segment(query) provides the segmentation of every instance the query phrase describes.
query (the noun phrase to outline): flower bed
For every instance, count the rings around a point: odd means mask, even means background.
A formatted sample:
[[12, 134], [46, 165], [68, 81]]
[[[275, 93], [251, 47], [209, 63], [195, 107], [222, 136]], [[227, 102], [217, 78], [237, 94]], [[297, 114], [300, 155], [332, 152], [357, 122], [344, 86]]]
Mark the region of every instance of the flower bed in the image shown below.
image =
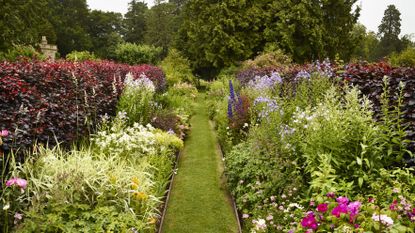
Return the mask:
[[[393, 72], [386, 72], [394, 84], [390, 85], [383, 80], [385, 69], [378, 72], [383, 75], [376, 81], [354, 81], [348, 70], [342, 73], [338, 68], [333, 68], [326, 64], [285, 67], [279, 74], [277, 69], [271, 69], [260, 76], [251, 72], [251, 77], [236, 77], [242, 82], [232, 81], [227, 86], [223, 79], [213, 83], [209, 93], [213, 98], [210, 104], [212, 117], [216, 122], [219, 138], [225, 153], [225, 162], [229, 188], [236, 201], [241, 218], [244, 232], [405, 232], [414, 228], [415, 220], [413, 215], [415, 184], [413, 170], [403, 168], [405, 156], [410, 156], [405, 130], [402, 123], [401, 113], [411, 112], [407, 91], [399, 81], [403, 80], [402, 75], [411, 77], [411, 71], [407, 69], [398, 69]], [[367, 86], [340, 85], [345, 78], [349, 84], [356, 82]], [[248, 104], [243, 106], [238, 99], [244, 96], [248, 98]], [[238, 112], [248, 112], [251, 116], [244, 118]], [[362, 95], [374, 89], [376, 93], [368, 96]], [[377, 101], [371, 102], [374, 94], [378, 97]], [[370, 72], [364, 69], [356, 72]], [[244, 120], [235, 124], [237, 119]], [[326, 193], [334, 193], [327, 197]]]
[[22, 61], [13, 63], [7, 62], [0, 63], [0, 129], [7, 129], [12, 133], [4, 142], [19, 148], [29, 148], [35, 141], [46, 144], [53, 145], [56, 141], [70, 143], [94, 130], [96, 122], [104, 114], [114, 115], [117, 102], [123, 87], [123, 80], [128, 71], [132, 71], [135, 78], [139, 78], [143, 72], [151, 80], [155, 80], [156, 88], [160, 90], [164, 88], [165, 79], [164, 75], [159, 68], [146, 65], [140, 66], [133, 66], [121, 65], [107, 61], [74, 63], [70, 62], [58, 62], [54, 63], [35, 61]]

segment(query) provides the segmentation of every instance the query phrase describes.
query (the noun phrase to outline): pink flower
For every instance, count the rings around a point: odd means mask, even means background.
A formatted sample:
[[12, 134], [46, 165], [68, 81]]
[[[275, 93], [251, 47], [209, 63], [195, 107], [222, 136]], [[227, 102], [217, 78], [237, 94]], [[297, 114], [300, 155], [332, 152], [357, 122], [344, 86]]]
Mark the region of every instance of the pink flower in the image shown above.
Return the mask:
[[318, 225], [313, 212], [309, 213], [308, 214], [308, 215], [302, 219], [301, 224], [303, 228], [312, 229], [314, 230], [318, 228]]
[[340, 217], [342, 213], [347, 214], [348, 212], [348, 210], [346, 209], [348, 209], [346, 204], [340, 204], [332, 210], [332, 215], [336, 216], [338, 218]]
[[347, 209], [350, 214], [350, 221], [353, 221], [355, 217], [356, 216], [358, 215], [360, 207], [361, 207], [361, 203], [358, 201], [354, 201], [356, 202], [351, 202], [347, 207]]
[[369, 197], [368, 200], [369, 203], [374, 203], [374, 201], [375, 201], [373, 197]]
[[6, 182], [6, 186], [9, 187], [13, 185], [17, 185], [19, 187], [23, 190], [27, 187], [27, 181], [25, 179], [17, 178], [16, 177], [11, 179]]
[[328, 204], [326, 203], [321, 203], [323, 204], [319, 204], [317, 207], [317, 210], [320, 212], [325, 213], [328, 209]]
[[7, 137], [9, 135], [9, 131], [7, 130], [1, 130], [0, 135], [2, 137]]
[[349, 199], [346, 197], [340, 197], [336, 199], [339, 204], [343, 204], [347, 205], [349, 203]]
[[314, 201], [310, 201], [310, 205], [309, 203], [310, 206], [315, 206], [315, 202]]

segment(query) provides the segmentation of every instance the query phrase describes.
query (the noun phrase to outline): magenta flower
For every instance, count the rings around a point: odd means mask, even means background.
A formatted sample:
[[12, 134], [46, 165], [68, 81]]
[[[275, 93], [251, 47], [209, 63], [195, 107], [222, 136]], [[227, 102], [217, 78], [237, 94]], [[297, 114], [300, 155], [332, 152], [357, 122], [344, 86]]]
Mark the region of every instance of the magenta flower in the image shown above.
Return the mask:
[[349, 203], [349, 199], [346, 197], [340, 197], [336, 199], [339, 204], [342, 204], [347, 205]]
[[338, 218], [340, 217], [342, 213], [346, 214], [348, 213], [348, 209], [346, 204], [340, 204], [332, 210], [332, 215], [336, 216]]
[[314, 230], [317, 229], [318, 225], [313, 212], [309, 212], [307, 216], [302, 219], [301, 224], [303, 228], [312, 229]]
[[353, 202], [351, 202], [347, 207], [347, 209], [350, 214], [350, 221], [354, 220], [355, 216], [357, 216], [359, 212], [360, 206], [361, 208], [361, 202], [357, 201]]
[[319, 204], [317, 207], [317, 210], [322, 213], [325, 213], [328, 209], [328, 204], [326, 203], [321, 203], [323, 204]]
[[1, 130], [0, 135], [2, 137], [7, 137], [9, 135], [9, 131], [7, 130]]
[[22, 189], [23, 191], [27, 186], [27, 181], [25, 179], [17, 178], [16, 177], [11, 179], [6, 182], [6, 186], [9, 187], [15, 185], [16, 185]]

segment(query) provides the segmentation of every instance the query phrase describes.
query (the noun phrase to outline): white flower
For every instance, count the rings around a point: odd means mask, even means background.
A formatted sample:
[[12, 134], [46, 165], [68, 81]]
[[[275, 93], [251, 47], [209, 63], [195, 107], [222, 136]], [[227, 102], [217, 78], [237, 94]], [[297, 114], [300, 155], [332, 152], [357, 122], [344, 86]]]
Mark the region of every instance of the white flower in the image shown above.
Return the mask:
[[373, 213], [372, 218], [375, 221], [379, 221], [383, 224], [387, 226], [392, 226], [394, 223], [393, 219], [386, 215], [378, 215], [374, 214]]
[[245, 218], [249, 218], [249, 214], [244, 214], [243, 213], [242, 218], [247, 219]]
[[10, 208], [10, 204], [8, 202], [3, 208], [3, 210], [8, 210]]
[[270, 215], [266, 217], [266, 220], [269, 221], [273, 220], [273, 216], [271, 215]]
[[253, 222], [255, 225], [255, 229], [258, 230], [265, 230], [267, 228], [266, 221], [263, 219], [259, 219], [257, 220], [253, 220]]

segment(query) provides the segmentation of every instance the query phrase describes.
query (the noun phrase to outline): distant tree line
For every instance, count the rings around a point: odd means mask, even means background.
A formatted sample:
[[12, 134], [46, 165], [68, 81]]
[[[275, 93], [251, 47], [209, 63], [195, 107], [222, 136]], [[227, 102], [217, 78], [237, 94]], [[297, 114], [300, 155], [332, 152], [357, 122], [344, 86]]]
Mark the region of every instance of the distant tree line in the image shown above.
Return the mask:
[[378, 60], [394, 52], [399, 52], [410, 46], [414, 46], [409, 35], [400, 37], [400, 13], [394, 5], [388, 6], [377, 33], [367, 31], [363, 25], [357, 23], [360, 9], [356, 4], [357, 0], [333, 0], [329, 1], [319, 0], [223, 0], [219, 1], [205, 0], [156, 0], [150, 9], [144, 1], [131, 0], [128, 11], [125, 15], [119, 13], [90, 10], [85, 0], [5, 0], [0, 7], [0, 32], [0, 52], [5, 51], [17, 44], [38, 44], [42, 35], [46, 35], [49, 41], [58, 45], [59, 53], [64, 56], [72, 51], [89, 51], [101, 58], [112, 59], [115, 55], [116, 47], [125, 42], [150, 45], [160, 48], [164, 55], [172, 46], [180, 51], [191, 60], [193, 69], [200, 72], [212, 69], [219, 69], [253, 57], [270, 47], [278, 48], [292, 56], [293, 60], [300, 63], [325, 58], [339, 58], [346, 61], [353, 59]]

